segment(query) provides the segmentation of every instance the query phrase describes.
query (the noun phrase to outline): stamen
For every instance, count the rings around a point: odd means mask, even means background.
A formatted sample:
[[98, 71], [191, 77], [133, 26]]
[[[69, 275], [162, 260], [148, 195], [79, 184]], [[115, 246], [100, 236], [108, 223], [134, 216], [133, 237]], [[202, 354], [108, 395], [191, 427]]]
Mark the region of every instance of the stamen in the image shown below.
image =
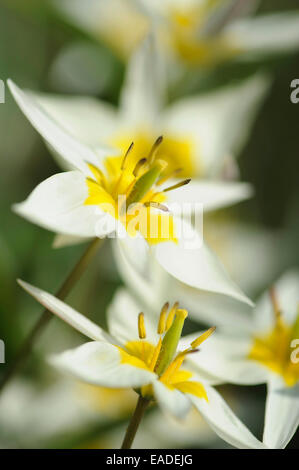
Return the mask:
[[163, 136], [159, 136], [156, 140], [151, 149], [148, 155], [148, 158], [149, 164], [152, 164], [154, 160], [155, 156], [159, 146], [160, 146], [163, 140]]
[[139, 172], [143, 166], [144, 166], [147, 161], [147, 159], [145, 158], [143, 158], [139, 160], [136, 165], [133, 171], [133, 175], [136, 177], [138, 176]]
[[171, 191], [178, 188], [183, 186], [189, 184], [191, 180], [191, 178], [187, 178], [189, 179], [186, 179], [178, 183], [164, 189], [163, 188], [163, 192], [166, 192]]
[[176, 176], [181, 172], [183, 171], [183, 168], [177, 168], [172, 172], [165, 176], [159, 179], [157, 183], [155, 184], [158, 186], [162, 185], [164, 183], [169, 179]]
[[174, 317], [177, 309], [178, 309], [179, 303], [180, 302], [175, 302], [168, 315], [166, 322], [166, 331], [168, 331], [171, 326], [173, 322]]
[[160, 314], [160, 316], [157, 331], [158, 334], [161, 335], [166, 331], [166, 320], [167, 312], [169, 307], [169, 303], [167, 301], [162, 308]]
[[192, 350], [194, 350], [201, 344], [209, 337], [210, 337], [212, 333], [216, 330], [216, 326], [209, 328], [206, 332], [201, 335], [196, 339], [192, 342], [191, 343]]
[[168, 207], [160, 203], [153, 201], [148, 201], [144, 203], [145, 208], [146, 207], [152, 207], [160, 210], [164, 212], [169, 212], [169, 211]]
[[99, 179], [102, 185], [105, 181], [105, 178], [103, 172], [96, 166], [90, 163], [88, 163], [88, 165], [96, 179], [97, 182], [99, 182]]
[[154, 370], [160, 353], [162, 344], [162, 338], [160, 337], [157, 345], [154, 351], [153, 356], [151, 360], [150, 367], [151, 370]]
[[276, 318], [279, 316], [280, 316], [280, 311], [279, 304], [275, 287], [271, 287], [269, 290], [270, 298]]
[[177, 354], [177, 355], [162, 375], [161, 378], [164, 382], [169, 380], [174, 373], [177, 372], [183, 363], [187, 355], [200, 351], [197, 349], [191, 350], [187, 349], [189, 350], [182, 351]]
[[90, 177], [86, 177], [86, 180], [90, 183], [97, 186], [98, 188], [99, 184], [96, 180], [95, 180]]
[[278, 300], [276, 291], [274, 287], [271, 287], [269, 291], [270, 299], [272, 303], [273, 309], [275, 315], [275, 319], [277, 324], [281, 321], [281, 312]]
[[125, 168], [125, 167], [127, 160], [128, 157], [133, 148], [134, 144], [134, 142], [131, 142], [131, 143], [126, 152], [123, 159], [121, 166], [121, 168], [122, 172]]
[[146, 337], [146, 332], [144, 320], [144, 314], [142, 311], [138, 316], [138, 330], [139, 338], [141, 339], [145, 339]]

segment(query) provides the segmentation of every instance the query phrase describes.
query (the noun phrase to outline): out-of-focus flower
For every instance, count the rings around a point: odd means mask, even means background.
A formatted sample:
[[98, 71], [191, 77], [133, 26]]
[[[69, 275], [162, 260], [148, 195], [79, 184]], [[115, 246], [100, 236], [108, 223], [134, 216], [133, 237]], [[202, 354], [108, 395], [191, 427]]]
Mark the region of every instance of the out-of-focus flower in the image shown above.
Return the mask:
[[[154, 41], [150, 37], [141, 46], [131, 60], [122, 92], [119, 111], [105, 103], [88, 98], [58, 97], [48, 95], [34, 94], [27, 95], [26, 100], [16, 96], [24, 112], [54, 150], [62, 165], [61, 152], [57, 139], [48, 133], [48, 122], [51, 116], [50, 124], [57, 123], [71, 135], [80, 146], [103, 154], [103, 147], [110, 145], [125, 151], [132, 140], [135, 144], [131, 152], [134, 162], [150, 153], [153, 140], [162, 132], [165, 139], [157, 149], [156, 157], [168, 162], [168, 176], [175, 176], [175, 172], [180, 169], [182, 176], [195, 177], [187, 187], [166, 194], [168, 203], [178, 202], [182, 204], [202, 204], [205, 211], [220, 208], [246, 198], [250, 195], [250, 187], [245, 183], [221, 181], [220, 178], [227, 160], [227, 156], [237, 152], [247, 136], [257, 106], [265, 92], [267, 80], [258, 76], [234, 88], [229, 88], [200, 97], [184, 99], [170, 106], [165, 108], [164, 67], [156, 50]], [[149, 256], [148, 245], [141, 240], [133, 240], [127, 239], [118, 240], [115, 249], [117, 262], [125, 280], [130, 285], [131, 274], [122, 269], [124, 257], [136, 273], [132, 279], [132, 288], [139, 290], [138, 274], [144, 273], [150, 282], [149, 293], [150, 301], [154, 290], [156, 300], [160, 291], [155, 292], [155, 283], [161, 290], [169, 281], [172, 285], [170, 292], [182, 292], [182, 298], [178, 296], [182, 303], [200, 288], [200, 301], [195, 303], [204, 309], [205, 302], [201, 295], [205, 291], [221, 292], [226, 295], [222, 287], [216, 289], [208, 282], [208, 276], [202, 266], [203, 261], [196, 257], [204, 250], [191, 250], [186, 256], [186, 250], [173, 252], [174, 247], [167, 243], [163, 243], [163, 268], [159, 276], [155, 276], [156, 267]], [[64, 235], [56, 239], [56, 246], [75, 243], [76, 239]], [[34, 108], [42, 113], [45, 126], [41, 127], [41, 120], [36, 118]], [[164, 270], [174, 276], [160, 282], [160, 278]], [[190, 295], [184, 289], [185, 284], [194, 287]], [[198, 266], [195, 272], [187, 267], [191, 262]], [[159, 299], [158, 307], [166, 300]], [[179, 180], [171, 179], [174, 184]], [[146, 288], [143, 295], [147, 298]], [[217, 181], [210, 181], [213, 176]]]
[[[292, 255], [288, 250], [279, 251], [279, 247], [284, 239], [284, 235], [281, 230], [272, 230], [260, 227], [258, 224], [251, 224], [241, 221], [229, 214], [219, 213], [210, 213], [205, 217], [204, 226], [204, 237], [206, 241], [223, 263], [232, 278], [238, 280], [238, 284], [247, 294], [253, 298], [282, 272], [289, 263], [289, 260]], [[257, 261], [259, 264], [259, 271], [255, 269]], [[214, 321], [210, 317], [209, 321]]]
[[[147, 147], [141, 147], [136, 154], [131, 145], [125, 157], [105, 157], [114, 152], [103, 144], [89, 145], [82, 139], [73, 137], [76, 131], [67, 117], [78, 115], [77, 124], [82, 123], [82, 114], [78, 108], [75, 114], [70, 107], [62, 108], [68, 110], [58, 124], [56, 113], [50, 117], [48, 107], [45, 111], [31, 94], [23, 92], [10, 81], [10, 87], [18, 104], [31, 122], [57, 154], [76, 170], [55, 175], [40, 184], [33, 192], [26, 201], [15, 206], [15, 210], [21, 215], [46, 228], [63, 234], [69, 244], [75, 242], [77, 237], [85, 239], [96, 236], [104, 237], [118, 229], [122, 236], [115, 238], [117, 242], [134, 249], [135, 263], [139, 261], [141, 270], [145, 259], [151, 263], [153, 258], [157, 260], [162, 269], [179, 281], [196, 289], [231, 296], [237, 300], [252, 305], [231, 280], [206, 246], [202, 244], [202, 237], [185, 219], [176, 217], [183, 213], [185, 205], [190, 204], [192, 211], [196, 203], [201, 203], [197, 209], [218, 207], [233, 201], [239, 200], [248, 195], [248, 186], [241, 184], [192, 182], [183, 188], [177, 188], [188, 181], [172, 178], [181, 161], [177, 161], [172, 153], [167, 154], [167, 147], [159, 156], [159, 146], [164, 144], [159, 137], [146, 154]], [[136, 111], [143, 106], [142, 96], [138, 93], [126, 101], [131, 103], [129, 116], [136, 120]], [[148, 100], [148, 108], [153, 104], [151, 88], [143, 97]], [[119, 200], [123, 195], [126, 199], [124, 204], [120, 205]], [[172, 214], [169, 213], [165, 202], [172, 208]], [[85, 110], [90, 112], [89, 120], [93, 114], [89, 107]], [[141, 68], [143, 77], [146, 78], [145, 69]], [[150, 245], [153, 256], [148, 256]], [[170, 177], [169, 187], [165, 184]], [[175, 189], [176, 197], [170, 189]], [[139, 212], [136, 217], [135, 206]], [[133, 212], [129, 211], [133, 204]], [[102, 121], [98, 119], [99, 127]]]
[[[218, 178], [217, 182], [207, 181], [203, 182], [197, 200], [203, 202], [206, 210], [222, 207], [246, 198], [250, 195], [250, 189], [246, 184], [221, 182], [228, 160], [233, 164], [233, 157], [237, 155], [247, 138], [255, 116], [268, 88], [269, 82], [265, 76], [258, 74], [240, 83], [210, 93], [183, 98], [168, 105], [167, 98], [167, 73], [155, 40], [150, 35], [136, 51], [128, 65], [118, 108], [100, 100], [87, 97], [30, 93], [42, 109], [77, 140], [90, 147], [101, 150], [103, 145], [125, 152], [132, 141], [134, 141], [133, 154], [144, 157], [149, 153], [153, 143], [160, 134], [165, 138], [157, 151], [157, 157], [166, 160], [168, 164], [168, 172], [180, 170], [180, 176], [203, 179]], [[209, 190], [209, 205], [204, 196]], [[23, 109], [26, 115], [30, 118], [29, 109]], [[189, 197], [184, 191], [184, 200]]]
[[0, 448], [42, 448], [63, 445], [77, 446], [86, 443], [93, 435], [103, 442], [100, 446], [110, 446], [103, 430], [119, 426], [122, 421], [129, 418], [133, 411], [137, 395], [132, 390], [120, 389], [112, 390], [93, 386], [62, 377], [58, 380], [45, 386], [35, 384], [29, 380], [16, 380], [9, 385], [3, 394], [0, 405], [2, 425], [0, 435]]
[[[125, 425], [124, 420], [128, 420], [133, 413], [136, 401], [136, 392], [130, 389], [111, 389], [87, 384], [63, 377], [46, 387], [36, 385], [28, 380], [16, 380], [9, 385], [3, 394], [0, 405], [1, 417], [0, 448], [58, 448], [63, 447], [74, 448], [102, 448], [109, 449], [118, 448], [125, 432]], [[153, 409], [145, 417], [142, 425], [136, 437], [135, 448], [174, 448], [180, 446], [204, 446], [225, 445], [217, 436], [194, 408], [183, 422], [179, 422], [170, 416], [162, 415], [158, 409]]]
[[[275, 448], [284, 448], [293, 436], [299, 424], [299, 317], [297, 308], [299, 296], [299, 272], [292, 271], [285, 274], [270, 292], [265, 294], [258, 303], [254, 312], [254, 317], [250, 327], [245, 328], [237, 322], [216, 333], [211, 339], [202, 353], [195, 358], [190, 356], [190, 360], [197, 367], [200, 372], [205, 372], [223, 380], [238, 384], [250, 384], [267, 383], [268, 389], [266, 407], [264, 435], [263, 440], [268, 447]], [[222, 351], [220, 357], [216, 353], [217, 349]], [[193, 334], [185, 340], [192, 341]]]
[[213, 329], [208, 330], [181, 351], [176, 351], [182, 343], [181, 335], [187, 311], [179, 309], [175, 305], [169, 310], [168, 304], [162, 308], [157, 329], [150, 321], [145, 325], [144, 315], [135, 310], [125, 312], [126, 320], [124, 320], [124, 310], [115, 308], [109, 315], [110, 335], [104, 331], [85, 317], [51, 295], [20, 280], [22, 287], [48, 309], [93, 340], [75, 349], [67, 351], [52, 358], [52, 363], [62, 370], [88, 383], [113, 388], [129, 387], [138, 388], [141, 395], [151, 400], [155, 399], [163, 411], [179, 418], [185, 417], [192, 405], [199, 410], [208, 423], [220, 437], [236, 447], [247, 448], [265, 448], [237, 418], [206, 378], [184, 368], [183, 363], [212, 333]]
[[[156, 263], [150, 261], [145, 247], [140, 242], [138, 249], [138, 259], [136, 259], [136, 248], [126, 241], [120, 241], [114, 248], [117, 267], [125, 283], [135, 295], [143, 310], [154, 313], [162, 303], [168, 300], [173, 301], [178, 300], [188, 308], [190, 317], [197, 321], [218, 326], [236, 323], [250, 326], [252, 311], [251, 307], [219, 294], [210, 295], [201, 289], [195, 289], [169, 275]], [[204, 220], [203, 234], [205, 240], [217, 255], [232, 278], [237, 280], [241, 288], [253, 298], [261, 288], [269, 284], [273, 279], [286, 265], [290, 255], [285, 249], [282, 254], [279, 249], [282, 238], [281, 233], [277, 233], [257, 227], [253, 227], [222, 216], [210, 213]], [[255, 273], [257, 262], [260, 269]]]
[[294, 50], [299, 47], [299, 15], [297, 11], [260, 15], [254, 18], [252, 15], [258, 2], [254, 1], [226, 0], [114, 0], [107, 2], [103, 0], [87, 0], [84, 4], [79, 0], [55, 0], [54, 5], [70, 20], [93, 36], [101, 38], [122, 58], [126, 58], [152, 28], [155, 30], [160, 43], [168, 54], [187, 63], [207, 66], [233, 58], [250, 59], [270, 54], [281, 53]]

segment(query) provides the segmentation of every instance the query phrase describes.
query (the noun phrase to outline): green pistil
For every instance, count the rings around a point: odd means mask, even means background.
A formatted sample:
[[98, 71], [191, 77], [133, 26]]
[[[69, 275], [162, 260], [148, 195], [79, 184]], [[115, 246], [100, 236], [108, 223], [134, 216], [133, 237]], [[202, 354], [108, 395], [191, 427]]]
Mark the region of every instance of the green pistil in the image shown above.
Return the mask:
[[127, 208], [132, 204], [139, 202], [143, 198], [156, 182], [161, 173], [165, 168], [166, 164], [164, 161], [158, 160], [152, 167], [137, 180], [127, 198]]
[[182, 331], [187, 314], [187, 310], [177, 309], [174, 320], [171, 326], [165, 335], [162, 342], [160, 354], [159, 354], [155, 369], [155, 371], [160, 377], [163, 373], [172, 361], [175, 355], [179, 341], [181, 337]]

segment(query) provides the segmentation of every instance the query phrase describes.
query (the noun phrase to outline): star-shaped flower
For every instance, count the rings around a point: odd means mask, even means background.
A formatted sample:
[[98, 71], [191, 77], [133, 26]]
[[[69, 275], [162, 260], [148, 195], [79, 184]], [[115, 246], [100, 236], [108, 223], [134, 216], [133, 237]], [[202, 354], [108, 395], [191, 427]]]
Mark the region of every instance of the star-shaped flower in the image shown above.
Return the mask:
[[[299, 276], [298, 272], [293, 271], [286, 274], [279, 280], [271, 291], [264, 294], [254, 310], [254, 317], [251, 325], [244, 325], [240, 314], [240, 323], [229, 324], [222, 330], [218, 330], [208, 343], [200, 356], [189, 358], [200, 373], [207, 373], [217, 381], [226, 381], [238, 384], [251, 385], [262, 383], [267, 383], [268, 388], [266, 405], [264, 435], [264, 443], [271, 448], [284, 448], [293, 436], [299, 424], [299, 317], [297, 308], [299, 296]], [[219, 348], [222, 352], [221, 358], [215, 353]], [[185, 338], [187, 342], [192, 341], [192, 336]]]
[[168, 304], [163, 305], [157, 325], [142, 313], [138, 313], [138, 308], [130, 296], [122, 293], [112, 307], [108, 319], [110, 333], [107, 333], [98, 326], [64, 303], [51, 295], [22, 281], [19, 281], [23, 288], [48, 309], [92, 340], [77, 348], [55, 356], [50, 360], [55, 366], [81, 380], [92, 384], [112, 388], [131, 387], [137, 390], [140, 395], [151, 401], [156, 401], [163, 411], [181, 419], [186, 415], [192, 405], [199, 410], [208, 423], [220, 437], [236, 447], [243, 448], [265, 448], [239, 420], [206, 378], [195, 373], [184, 364], [185, 360], [197, 353], [198, 349], [213, 332], [215, 328], [210, 328], [185, 347], [181, 347], [184, 341], [181, 337], [183, 326], [188, 313], [176, 304], [170, 308]]

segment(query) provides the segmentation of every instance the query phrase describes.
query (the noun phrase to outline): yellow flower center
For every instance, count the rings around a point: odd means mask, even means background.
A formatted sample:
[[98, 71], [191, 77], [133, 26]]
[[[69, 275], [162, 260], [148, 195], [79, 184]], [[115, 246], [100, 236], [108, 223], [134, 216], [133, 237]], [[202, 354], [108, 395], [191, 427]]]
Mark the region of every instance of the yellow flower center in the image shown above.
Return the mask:
[[[180, 137], [169, 134], [163, 137], [163, 140], [157, 149], [156, 158], [161, 159], [167, 163], [167, 167], [163, 174], [165, 175], [174, 174], [180, 170], [179, 175], [186, 178], [193, 177], [198, 174], [200, 170], [197, 157], [195, 160], [195, 143], [192, 136], [186, 135]], [[150, 151], [156, 135], [148, 129], [139, 129], [133, 137], [134, 145], [132, 153], [137, 161], [139, 156], [146, 156]], [[130, 137], [126, 135], [118, 135], [111, 140], [111, 144], [121, 149], [124, 153], [130, 144]]]
[[215, 33], [206, 35], [202, 33], [207, 23], [212, 16], [219, 17], [219, 8], [223, 7], [223, 0], [209, 0], [199, 5], [184, 6], [183, 10], [176, 8], [172, 9], [169, 14], [170, 26], [170, 41], [180, 57], [191, 64], [212, 65], [222, 60], [226, 60], [237, 54], [239, 50], [235, 45], [235, 41], [227, 36], [222, 35], [221, 29]]
[[[176, 302], [171, 309], [168, 303], [164, 305], [161, 311], [157, 329], [159, 339], [156, 346], [146, 340], [146, 332], [143, 313], [140, 313], [138, 319], [138, 326], [139, 340], [127, 342], [124, 348], [119, 348], [121, 354], [122, 362], [128, 364], [148, 370], [156, 373], [162, 383], [171, 389], [176, 389], [184, 393], [189, 393], [201, 398], [208, 400], [204, 385], [197, 381], [190, 380], [193, 375], [190, 371], [182, 368], [184, 361], [189, 354], [197, 352], [197, 347], [211, 335], [216, 328], [211, 328], [190, 344], [190, 347], [182, 351], [177, 352], [177, 348], [181, 335], [185, 319], [188, 315], [187, 311], [178, 308], [178, 303]], [[148, 385], [141, 388], [141, 394], [148, 398], [153, 398], [153, 393], [152, 386]]]
[[292, 387], [299, 381], [299, 362], [292, 361], [292, 354], [293, 350], [292, 345], [292, 341], [299, 338], [299, 313], [293, 325], [287, 325], [282, 317], [276, 302], [274, 302], [275, 324], [274, 328], [265, 335], [257, 336], [254, 339], [252, 347], [249, 354], [249, 358], [259, 362], [274, 372], [282, 377], [286, 385]]
[[[219, 17], [219, 10], [225, 2], [221, 0], [207, 0], [199, 5], [172, 6], [166, 12], [165, 17], [156, 26], [159, 42], [172, 49], [178, 54], [180, 58], [191, 64], [210, 65], [235, 56], [240, 52], [240, 48], [236, 47], [235, 38], [222, 35], [221, 32], [207, 36], [200, 34], [205, 25], [212, 15]], [[101, 26], [99, 34], [121, 59], [127, 59], [134, 51], [142, 39], [146, 37], [151, 28], [151, 19], [141, 12], [126, 4], [117, 15], [106, 12], [106, 21], [101, 21]]]
[[112, 216], [123, 224], [130, 236], [134, 237], [138, 230], [151, 245], [166, 241], [177, 242], [173, 217], [169, 213], [168, 208], [163, 204], [167, 199], [167, 192], [189, 183], [190, 179], [183, 180], [176, 185], [165, 187], [166, 180], [179, 173], [179, 168], [172, 170], [166, 158], [158, 158], [158, 153], [163, 142], [163, 138], [159, 137], [151, 147], [147, 153], [135, 152], [135, 144], [131, 144], [123, 157], [106, 157], [104, 172], [90, 163], [89, 167], [94, 177], [86, 179], [88, 190], [88, 195], [84, 205], [95, 205]]

